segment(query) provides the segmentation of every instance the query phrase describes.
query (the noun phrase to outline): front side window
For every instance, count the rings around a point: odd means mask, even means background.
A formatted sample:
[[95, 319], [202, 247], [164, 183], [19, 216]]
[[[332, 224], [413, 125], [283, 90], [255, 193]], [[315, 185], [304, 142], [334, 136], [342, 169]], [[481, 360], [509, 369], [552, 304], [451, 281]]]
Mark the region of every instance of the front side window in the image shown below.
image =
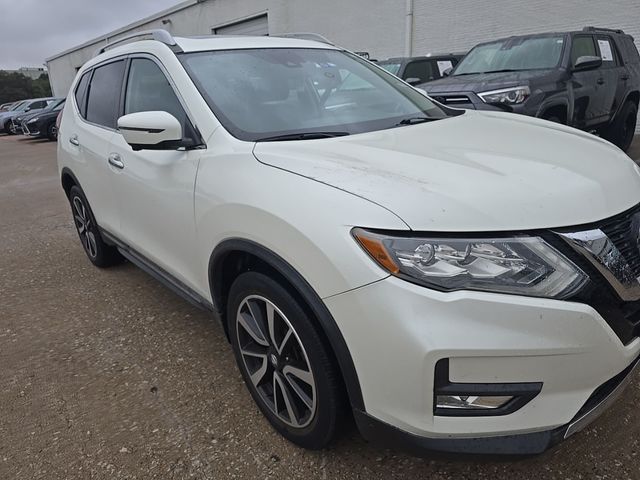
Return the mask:
[[156, 63], [149, 59], [143, 58], [136, 58], [131, 61], [125, 96], [125, 114], [148, 111], [165, 111], [176, 117], [184, 129], [186, 125], [186, 114], [166, 77]]
[[179, 55], [183, 65], [215, 114], [229, 132], [241, 140], [255, 141], [282, 135], [315, 132], [339, 132], [343, 134], [352, 134], [400, 126], [405, 119], [438, 120], [461, 113], [438, 105], [397, 78], [375, 67], [365, 60], [338, 50], [294, 48], [290, 49], [254, 49], [199, 52]]
[[471, 50], [460, 62], [452, 74], [453, 75], [529, 70], [554, 68], [559, 64], [565, 43], [564, 36], [541, 36], [539, 37], [517, 37], [495, 42], [480, 45]]
[[574, 37], [571, 52], [571, 65], [575, 66], [577, 59], [583, 56], [597, 56], [595, 45], [592, 36], [588, 35], [583, 35]]
[[421, 60], [419, 61], [414, 61], [408, 64], [403, 75], [404, 79], [412, 79], [416, 78], [420, 80], [420, 84], [436, 78], [436, 74], [434, 72], [433, 65], [432, 61], [428, 60]]
[[125, 65], [125, 60], [120, 60], [95, 68], [88, 90], [86, 118], [89, 122], [115, 129]]

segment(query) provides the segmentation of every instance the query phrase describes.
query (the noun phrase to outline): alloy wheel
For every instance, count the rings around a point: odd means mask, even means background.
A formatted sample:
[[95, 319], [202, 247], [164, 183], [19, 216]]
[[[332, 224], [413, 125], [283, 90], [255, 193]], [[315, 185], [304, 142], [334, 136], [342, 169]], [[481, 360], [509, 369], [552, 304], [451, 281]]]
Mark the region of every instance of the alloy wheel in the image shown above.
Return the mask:
[[236, 330], [239, 349], [242, 361], [250, 380], [264, 403], [279, 420], [293, 428], [303, 428], [311, 423], [317, 410], [316, 381], [305, 349], [291, 323], [279, 308], [266, 298], [256, 295], [246, 297], [240, 304], [236, 317]]
[[97, 254], [97, 247], [96, 238], [93, 229], [93, 224], [90, 215], [81, 198], [75, 195], [72, 202], [73, 206], [74, 221], [83, 246], [90, 258], [95, 258]]

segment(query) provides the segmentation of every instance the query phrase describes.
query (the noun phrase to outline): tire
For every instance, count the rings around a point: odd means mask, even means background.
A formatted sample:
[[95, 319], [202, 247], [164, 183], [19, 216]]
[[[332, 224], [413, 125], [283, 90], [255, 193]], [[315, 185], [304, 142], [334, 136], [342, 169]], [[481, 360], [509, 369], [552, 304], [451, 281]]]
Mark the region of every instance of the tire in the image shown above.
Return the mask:
[[82, 190], [77, 186], [73, 186], [70, 190], [69, 199], [75, 226], [81, 242], [87, 256], [94, 265], [101, 268], [105, 268], [121, 262], [123, 258], [114, 246], [107, 245], [103, 240], [101, 236], [94, 216], [91, 210], [88, 202]]
[[[227, 307], [228, 330], [237, 363], [246, 384], [255, 402], [276, 431], [294, 444], [309, 449], [319, 449], [327, 446], [335, 436], [344, 414], [345, 398], [338, 371], [311, 319], [304, 309], [284, 287], [268, 276], [255, 272], [246, 272], [237, 277], [230, 289]], [[273, 329], [269, 330], [267, 318], [272, 318]], [[274, 312], [269, 317], [268, 311]]]
[[55, 122], [48, 126], [46, 135], [49, 140], [52, 141], [57, 141], [57, 129], [55, 123]]
[[603, 136], [622, 150], [627, 151], [633, 141], [637, 122], [638, 108], [635, 102], [627, 101], [623, 106], [609, 127], [608, 127]]
[[7, 135], [14, 135], [14, 132], [12, 132], [11, 127], [11, 121], [7, 121], [4, 126], [4, 130]]

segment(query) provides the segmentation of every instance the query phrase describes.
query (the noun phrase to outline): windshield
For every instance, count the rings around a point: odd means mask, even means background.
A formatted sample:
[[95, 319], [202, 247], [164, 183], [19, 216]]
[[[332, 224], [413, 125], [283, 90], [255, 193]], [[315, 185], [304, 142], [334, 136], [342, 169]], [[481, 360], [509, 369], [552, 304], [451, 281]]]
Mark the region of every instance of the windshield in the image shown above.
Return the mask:
[[436, 104], [410, 86], [359, 57], [337, 50], [313, 49], [246, 49], [189, 53], [180, 55], [181, 61], [216, 116], [230, 133], [242, 140], [257, 141], [267, 138], [300, 133], [352, 134], [406, 125], [400, 122], [410, 117], [440, 119], [461, 113]]
[[397, 75], [400, 69], [401, 65], [400, 63], [378, 63], [379, 66], [391, 73], [395, 75]]
[[564, 36], [545, 36], [541, 37], [519, 37], [477, 46], [462, 60], [452, 74], [457, 75], [477, 73], [486, 73], [500, 71], [511, 71], [541, 69], [549, 69], [557, 66], [562, 54], [564, 43]]

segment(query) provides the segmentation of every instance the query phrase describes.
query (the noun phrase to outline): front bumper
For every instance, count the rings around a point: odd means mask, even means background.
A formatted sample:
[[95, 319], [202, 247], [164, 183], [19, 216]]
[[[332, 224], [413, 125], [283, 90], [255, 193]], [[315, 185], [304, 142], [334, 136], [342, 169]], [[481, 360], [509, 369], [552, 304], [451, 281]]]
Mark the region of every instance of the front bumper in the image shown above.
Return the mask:
[[[366, 412], [356, 413], [363, 435], [371, 437], [380, 429], [390, 438], [401, 436], [410, 439], [407, 443], [431, 450], [477, 453], [539, 453], [578, 429], [573, 424], [580, 419], [580, 427], [594, 415], [583, 418], [583, 411], [600, 387], [631, 367], [640, 353], [640, 340], [636, 339], [625, 346], [597, 311], [589, 305], [565, 301], [467, 291], [444, 293], [421, 287], [389, 276], [384, 280], [329, 298], [325, 302], [339, 326], [351, 352], [360, 383]], [[463, 383], [491, 383], [542, 382], [542, 389], [536, 397], [513, 413], [497, 416], [454, 417], [434, 415], [434, 371], [437, 361], [449, 358], [451, 381]]]

